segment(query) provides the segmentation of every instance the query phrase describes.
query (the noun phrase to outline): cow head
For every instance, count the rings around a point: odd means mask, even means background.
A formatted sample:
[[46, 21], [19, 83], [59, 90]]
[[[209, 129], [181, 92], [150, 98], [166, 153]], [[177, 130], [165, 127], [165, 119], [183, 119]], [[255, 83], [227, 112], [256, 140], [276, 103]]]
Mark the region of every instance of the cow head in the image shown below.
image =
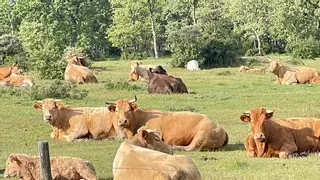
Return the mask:
[[43, 114], [43, 118], [45, 122], [49, 122], [51, 125], [56, 118], [57, 118], [58, 110], [65, 105], [63, 103], [61, 100], [49, 99], [45, 99], [42, 101], [37, 101], [37, 103], [33, 105], [35, 109], [40, 110], [42, 110]]
[[22, 176], [24, 172], [22, 171], [26, 171], [26, 165], [28, 162], [28, 161], [24, 156], [20, 155], [10, 154], [7, 159], [6, 164], [6, 168], [4, 173], [4, 177], [6, 178], [13, 177], [19, 176], [18, 177]]
[[270, 63], [268, 71], [271, 72], [277, 72], [282, 65], [283, 67], [282, 61], [281, 63], [280, 59], [276, 59], [278, 60], [270, 60]]
[[130, 127], [130, 120], [134, 119], [133, 118], [134, 112], [135, 111], [138, 109], [138, 105], [134, 103], [137, 99], [135, 95], [134, 97], [135, 98], [130, 100], [124, 99], [116, 101], [107, 101], [104, 103], [109, 104], [108, 108], [110, 111], [111, 112], [115, 112], [116, 114], [116, 119], [118, 123], [118, 125], [125, 128]]
[[146, 126], [144, 126], [140, 128], [139, 127], [138, 132], [133, 139], [138, 137], [138, 142], [131, 141], [132, 143], [132, 144], [146, 148], [158, 151], [169, 154], [173, 154], [173, 152], [172, 147], [164, 142], [163, 141], [160, 136], [160, 132], [158, 131], [151, 130], [146, 128]]
[[243, 115], [239, 118], [244, 122], [249, 123], [249, 122], [251, 123], [251, 127], [254, 139], [259, 141], [264, 142], [266, 137], [265, 136], [263, 132], [263, 127], [264, 123], [268, 120], [273, 116], [274, 110], [272, 111], [267, 110], [264, 108], [257, 108], [255, 109], [251, 109], [250, 111], [243, 113]]

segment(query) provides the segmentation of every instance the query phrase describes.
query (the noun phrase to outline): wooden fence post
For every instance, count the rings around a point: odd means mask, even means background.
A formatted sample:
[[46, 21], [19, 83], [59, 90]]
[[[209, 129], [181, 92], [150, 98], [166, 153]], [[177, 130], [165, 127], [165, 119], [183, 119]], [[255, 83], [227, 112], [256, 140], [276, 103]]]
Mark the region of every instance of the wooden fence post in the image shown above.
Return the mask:
[[40, 160], [40, 180], [52, 180], [50, 160], [49, 148], [48, 141], [38, 141], [39, 158]]

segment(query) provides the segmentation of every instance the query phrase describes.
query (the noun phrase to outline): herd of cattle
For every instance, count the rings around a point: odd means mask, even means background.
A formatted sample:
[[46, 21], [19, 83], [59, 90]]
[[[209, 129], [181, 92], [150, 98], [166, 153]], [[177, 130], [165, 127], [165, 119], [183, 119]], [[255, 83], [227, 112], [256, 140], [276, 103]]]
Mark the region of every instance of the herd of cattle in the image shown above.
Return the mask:
[[[187, 111], [164, 111], [152, 109], [139, 109], [137, 103], [137, 96], [132, 99], [120, 99], [116, 101], [105, 101], [107, 107], [74, 107], [65, 105], [61, 100], [47, 98], [32, 105], [37, 110], [42, 111], [44, 121], [52, 127], [51, 138], [58, 140], [70, 142], [79, 139], [126, 139], [119, 147], [113, 162], [113, 175], [115, 180], [140, 179], [179, 179], [196, 180], [201, 179], [200, 172], [191, 158], [184, 155], [173, 155], [173, 150], [194, 151], [208, 151], [222, 148], [228, 144], [229, 138], [228, 134], [222, 126], [216, 123], [206, 115]], [[244, 142], [248, 157], [273, 157], [288, 158], [290, 154], [308, 151], [320, 151], [320, 119], [310, 118], [295, 118], [279, 119], [273, 117], [274, 112], [263, 108], [254, 108], [240, 116], [240, 120], [250, 124], [252, 132], [248, 134]], [[148, 82], [148, 93], [187, 93], [187, 88], [181, 79], [168, 75], [164, 67], [144, 65], [138, 61], [131, 62], [130, 80], [134, 81], [141, 79]], [[89, 161], [78, 158], [61, 156], [51, 158], [52, 179], [85, 179], [92, 180], [97, 178], [94, 167]], [[279, 60], [272, 60], [268, 70], [277, 76], [276, 84], [315, 83], [320, 82], [318, 71], [312, 68], [302, 67], [292, 67], [285, 65]], [[7, 160], [6, 169], [4, 173], [4, 177], [13, 177], [17, 176], [23, 179], [39, 179], [39, 157], [20, 154], [10, 154]], [[74, 56], [68, 63], [65, 74], [65, 80], [74, 80], [78, 83], [94, 83], [98, 82], [91, 70], [84, 65], [83, 58]], [[15, 66], [0, 71], [0, 80], [11, 82], [15, 75], [21, 74]], [[240, 72], [263, 72], [267, 69], [252, 69], [242, 66]]]

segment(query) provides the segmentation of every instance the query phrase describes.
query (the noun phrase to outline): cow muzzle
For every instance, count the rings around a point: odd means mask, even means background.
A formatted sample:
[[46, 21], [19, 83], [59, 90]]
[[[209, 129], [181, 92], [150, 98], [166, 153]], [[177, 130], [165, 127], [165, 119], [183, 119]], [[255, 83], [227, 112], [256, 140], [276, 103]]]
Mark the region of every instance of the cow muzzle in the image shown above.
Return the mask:
[[128, 124], [128, 120], [126, 119], [124, 120], [119, 120], [119, 126], [123, 126], [122, 127], [127, 125]]
[[265, 135], [262, 133], [257, 133], [255, 134], [254, 135], [254, 140], [264, 141], [265, 139]]
[[50, 122], [52, 119], [52, 115], [45, 115], [44, 118], [45, 123], [46, 122]]

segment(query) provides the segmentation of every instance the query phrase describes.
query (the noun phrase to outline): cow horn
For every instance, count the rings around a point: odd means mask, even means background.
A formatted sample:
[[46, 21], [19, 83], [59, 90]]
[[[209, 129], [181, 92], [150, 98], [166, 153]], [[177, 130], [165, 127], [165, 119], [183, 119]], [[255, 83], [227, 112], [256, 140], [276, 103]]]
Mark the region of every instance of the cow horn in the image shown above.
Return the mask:
[[36, 101], [37, 103], [42, 104], [44, 102], [42, 101]]
[[59, 99], [55, 99], [55, 102], [61, 102], [63, 100]]
[[116, 105], [116, 102], [114, 101], [105, 101], [105, 104]]
[[138, 101], [137, 100], [136, 94], [135, 96], [134, 94], [134, 99], [129, 100], [128, 102], [131, 103]]
[[270, 110], [266, 110], [266, 113], [272, 113], [274, 111]]
[[247, 116], [250, 116], [250, 111], [248, 111], [246, 112], [242, 113]]

